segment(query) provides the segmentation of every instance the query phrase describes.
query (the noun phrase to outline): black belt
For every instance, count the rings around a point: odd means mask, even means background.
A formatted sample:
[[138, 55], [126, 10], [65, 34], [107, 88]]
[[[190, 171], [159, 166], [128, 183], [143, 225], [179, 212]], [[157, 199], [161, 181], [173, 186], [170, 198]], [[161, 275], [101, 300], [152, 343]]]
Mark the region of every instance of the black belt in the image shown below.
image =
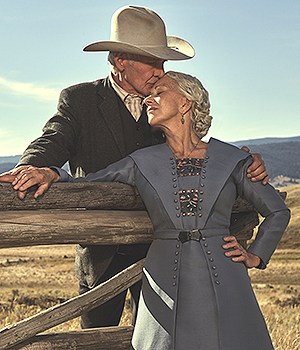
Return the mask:
[[173, 229], [165, 229], [167, 230], [162, 230], [154, 231], [154, 236], [153, 234], [154, 239], [173, 240], [175, 239], [180, 241], [183, 243], [187, 241], [193, 240], [199, 242], [201, 239], [204, 240], [207, 238], [217, 236], [224, 236], [229, 234], [229, 230], [227, 229], [193, 229], [189, 230]]
[[193, 230], [185, 231], [180, 231], [178, 235], [178, 239], [183, 243], [190, 240], [194, 240], [199, 242], [202, 238], [203, 237], [201, 232], [200, 229], [191, 229]]

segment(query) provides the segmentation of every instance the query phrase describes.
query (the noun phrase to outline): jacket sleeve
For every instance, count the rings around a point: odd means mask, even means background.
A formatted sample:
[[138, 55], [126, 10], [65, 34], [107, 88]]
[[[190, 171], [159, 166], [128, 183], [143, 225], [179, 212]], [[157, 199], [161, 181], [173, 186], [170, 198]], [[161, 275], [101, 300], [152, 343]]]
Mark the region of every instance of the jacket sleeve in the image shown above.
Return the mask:
[[63, 169], [55, 167], [50, 167], [57, 172], [61, 178], [60, 182], [120, 182], [135, 186], [135, 175], [136, 167], [134, 162], [131, 157], [126, 157], [117, 162], [113, 163], [104, 169], [98, 171], [94, 173], [90, 173], [84, 177], [73, 177]]
[[70, 96], [68, 89], [66, 89], [61, 92], [56, 113], [44, 126], [42, 135], [31, 143], [24, 152], [19, 161], [17, 166], [30, 164], [39, 167], [53, 165], [60, 167], [64, 165], [70, 158], [70, 154], [74, 153], [76, 145], [77, 134], [79, 129], [76, 113], [71, 109]]
[[240, 162], [234, 172], [235, 179], [237, 184], [239, 195], [251, 203], [258, 212], [264, 219], [259, 226], [256, 237], [252, 244], [248, 247], [248, 251], [260, 257], [262, 262], [259, 267], [264, 268], [266, 267], [280, 240], [289, 222], [290, 216], [290, 212], [282, 199], [278, 193], [270, 184], [264, 185], [260, 182], [253, 182], [248, 179], [246, 175], [248, 167], [251, 163], [253, 159], [249, 158], [245, 161]]

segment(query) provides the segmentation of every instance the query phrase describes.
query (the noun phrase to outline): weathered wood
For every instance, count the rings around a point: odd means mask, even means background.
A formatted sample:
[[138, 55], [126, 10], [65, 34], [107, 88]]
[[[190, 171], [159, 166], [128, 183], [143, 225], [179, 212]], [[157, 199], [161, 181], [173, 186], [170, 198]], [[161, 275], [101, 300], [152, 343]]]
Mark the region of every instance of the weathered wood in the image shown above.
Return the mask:
[[28, 340], [23, 342], [19, 345], [13, 347], [14, 350], [87, 350], [129, 350], [133, 330], [133, 326], [124, 326], [122, 327], [111, 327], [95, 329], [91, 329], [71, 331], [67, 332], [43, 334], [33, 337]]
[[[126, 244], [149, 243], [152, 241], [153, 227], [146, 211], [116, 211], [94, 210], [35, 210], [33, 211], [12, 211], [0, 212], [0, 248], [55, 244], [100, 244], [104, 245], [111, 244]], [[233, 214], [231, 229], [231, 233], [237, 236], [241, 240], [246, 240], [252, 237], [251, 231], [257, 224], [257, 213], [253, 212], [245, 213]]]
[[126, 209], [135, 210], [140, 210], [145, 208], [135, 188], [128, 185], [115, 182], [109, 183], [85, 183], [81, 183], [59, 183], [53, 184], [49, 190], [41, 197], [37, 199], [33, 199], [34, 187], [27, 195], [23, 201], [19, 200], [17, 196], [17, 192], [13, 190], [10, 184], [0, 183], [0, 211], [13, 210], [51, 209], [85, 208], [90, 209], [115, 209], [122, 210]]
[[124, 270], [109, 280], [98, 286], [86, 293], [73, 298], [61, 304], [57, 305], [42, 312], [19, 322], [14, 325], [6, 327], [0, 330], [0, 349], [4, 350], [9, 349], [15, 345], [19, 344], [37, 334], [69, 320], [79, 316], [83, 313], [99, 306], [120, 293], [136, 282], [141, 278], [142, 270], [144, 261], [142, 260], [137, 263]]
[[76, 210], [39, 210], [37, 211], [12, 211], [0, 212], [0, 247], [8, 247], [27, 246], [49, 244], [71, 244], [75, 243], [90, 244], [130, 244], [151, 242], [152, 238], [152, 225], [146, 211], [132, 211]]
[[[91, 209], [102, 209], [107, 210], [111, 209], [124, 210], [145, 210], [144, 206], [136, 189], [128, 185], [114, 182], [110, 183], [59, 183], [53, 184], [49, 190], [41, 197], [37, 199], [33, 199], [33, 192], [29, 192], [23, 202], [18, 199], [16, 191], [13, 190], [10, 184], [0, 183], [0, 211], [15, 210], [50, 209], [84, 208]], [[245, 200], [238, 198], [235, 203], [233, 208], [233, 212], [243, 212], [252, 211], [253, 207]]]

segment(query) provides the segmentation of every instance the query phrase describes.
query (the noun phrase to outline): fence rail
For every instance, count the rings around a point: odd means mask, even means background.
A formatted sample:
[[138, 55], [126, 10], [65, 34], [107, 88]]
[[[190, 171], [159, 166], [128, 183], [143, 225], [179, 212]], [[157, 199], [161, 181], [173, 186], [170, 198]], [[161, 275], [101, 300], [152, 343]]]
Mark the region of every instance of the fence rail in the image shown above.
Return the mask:
[[[0, 248], [41, 245], [68, 244], [78, 243], [85, 244], [127, 244], [148, 243], [152, 242], [152, 225], [141, 200], [135, 189], [127, 185], [116, 183], [83, 183], [69, 184], [59, 183], [53, 185], [49, 191], [41, 198], [35, 200], [30, 192], [22, 202], [18, 199], [16, 193], [9, 184], [0, 184]], [[0, 349], [19, 349], [26, 350], [53, 349], [129, 349], [132, 332], [132, 327], [112, 327], [59, 333], [41, 334], [40, 333], [66, 321], [79, 316], [84, 312], [100, 305], [129, 287], [141, 278], [143, 261], [140, 261], [87, 293], [76, 297], [42, 312], [36, 315], [0, 330]], [[243, 244], [252, 237], [253, 230], [258, 223], [258, 215], [250, 204], [238, 197], [233, 207], [230, 230], [239, 240]], [[280, 194], [285, 198], [285, 193]]]

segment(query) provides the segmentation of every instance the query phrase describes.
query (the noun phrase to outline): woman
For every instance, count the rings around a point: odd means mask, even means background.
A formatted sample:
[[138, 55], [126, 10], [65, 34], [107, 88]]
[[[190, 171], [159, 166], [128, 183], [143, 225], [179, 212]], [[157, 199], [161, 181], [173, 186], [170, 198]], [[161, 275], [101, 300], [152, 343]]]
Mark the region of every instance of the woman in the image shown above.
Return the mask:
[[[145, 204], [154, 227], [154, 239], [147, 256], [143, 272], [143, 285], [132, 343], [133, 349], [140, 350], [152, 349], [201, 350], [269, 350], [273, 348], [266, 326], [253, 292], [246, 268], [265, 268], [279, 241], [289, 221], [289, 211], [275, 190], [270, 186], [252, 182], [247, 178], [246, 170], [251, 160], [249, 154], [233, 146], [212, 138], [207, 144], [201, 139], [206, 135], [211, 123], [208, 94], [198, 79], [182, 73], [168, 72], [154, 86], [151, 94], [145, 101], [150, 124], [163, 130], [167, 143], [137, 151], [126, 158], [94, 174], [90, 174], [84, 179], [74, 179], [61, 169], [17, 169], [10, 179], [16, 190], [22, 191], [35, 184], [39, 186], [35, 196], [42, 194], [53, 181], [119, 181], [136, 186]], [[238, 194], [250, 201], [265, 218], [259, 227], [257, 238], [246, 251], [229, 232], [231, 209]]]

